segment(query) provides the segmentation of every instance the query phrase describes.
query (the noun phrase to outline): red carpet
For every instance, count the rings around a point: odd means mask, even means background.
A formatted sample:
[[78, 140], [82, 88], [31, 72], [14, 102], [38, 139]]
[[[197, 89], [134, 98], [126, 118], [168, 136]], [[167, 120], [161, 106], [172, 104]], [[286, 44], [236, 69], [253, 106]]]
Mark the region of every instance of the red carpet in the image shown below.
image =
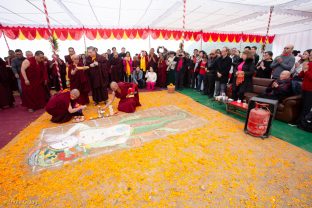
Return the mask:
[[28, 112], [27, 109], [22, 106], [21, 105], [21, 100], [19, 96], [15, 96], [15, 107], [11, 108], [6, 108], [0, 111], [0, 149], [6, 145], [8, 143], [21, 131], [27, 126], [41, 115], [44, 111], [44, 109], [42, 109], [38, 110], [33, 113]]

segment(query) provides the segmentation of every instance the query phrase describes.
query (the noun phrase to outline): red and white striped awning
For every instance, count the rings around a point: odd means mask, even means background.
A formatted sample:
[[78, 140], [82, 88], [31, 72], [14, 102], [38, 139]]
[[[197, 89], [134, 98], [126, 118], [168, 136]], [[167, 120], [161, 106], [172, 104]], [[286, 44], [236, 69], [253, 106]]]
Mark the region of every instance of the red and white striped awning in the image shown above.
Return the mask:
[[[49, 13], [49, 17], [54, 34], [61, 40], [72, 39], [79, 39], [84, 31], [88, 39], [129, 38], [146, 38], [149, 33], [153, 38], [174, 39], [179, 40], [184, 32], [187, 40], [197, 40], [197, 35], [202, 33], [204, 41], [237, 42], [241, 39], [252, 42], [262, 42], [266, 31], [270, 7], [273, 3], [274, 9], [271, 25], [270, 35], [304, 31], [312, 29], [312, 0], [306, 0], [222, 0], [186, 0], [187, 4], [185, 10], [185, 32], [183, 29], [183, 22], [184, 0], [58, 0], [46, 0]], [[47, 38], [45, 17], [42, 0], [1, 0], [0, 7], [0, 20], [1, 28], [9, 38], [32, 39]]]

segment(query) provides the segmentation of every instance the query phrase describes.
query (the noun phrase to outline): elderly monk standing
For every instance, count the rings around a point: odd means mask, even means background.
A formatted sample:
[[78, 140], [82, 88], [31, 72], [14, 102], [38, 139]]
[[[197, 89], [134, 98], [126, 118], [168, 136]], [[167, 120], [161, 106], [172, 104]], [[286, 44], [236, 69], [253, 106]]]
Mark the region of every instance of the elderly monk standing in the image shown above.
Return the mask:
[[109, 85], [113, 92], [112, 95], [113, 95], [112, 100], [109, 101], [104, 108], [105, 109], [110, 105], [112, 104], [115, 98], [115, 97], [120, 98], [120, 100], [118, 106], [118, 110], [124, 112], [128, 113], [132, 113], [135, 112], [137, 106], [141, 106], [139, 99], [138, 88], [136, 84], [132, 83], [118, 82], [120, 83], [113, 82]]
[[89, 70], [88, 70], [91, 89], [92, 91], [92, 97], [95, 103], [95, 105], [97, 105], [102, 101], [107, 101], [108, 97], [108, 93], [107, 88], [108, 88], [109, 80], [108, 74], [109, 66], [108, 60], [107, 60], [102, 56], [98, 54], [97, 55], [96, 48], [91, 46], [87, 48], [88, 52], [88, 56], [86, 62], [86, 66], [89, 66]]
[[115, 52], [113, 53], [113, 57], [110, 61], [111, 71], [111, 80], [116, 82], [123, 81], [123, 60], [119, 57], [117, 52]]
[[70, 91], [67, 90], [60, 92], [56, 94], [50, 99], [45, 108], [48, 114], [52, 115], [51, 121], [55, 123], [63, 123], [71, 120], [73, 116], [75, 120], [75, 122], [80, 122], [84, 120], [84, 117], [81, 111], [87, 107], [84, 105], [79, 105], [76, 101], [80, 94], [78, 89], [74, 89]]
[[47, 85], [47, 77], [45, 76], [44, 55], [43, 51], [36, 51], [35, 56], [30, 58], [23, 61], [21, 68], [21, 82], [23, 95], [22, 98], [22, 105], [28, 108], [29, 112], [32, 112], [37, 109], [43, 108], [46, 104], [46, 100], [45, 85]]
[[78, 99], [77, 100], [78, 103], [82, 105], [89, 104], [89, 96], [90, 86], [88, 78], [87, 71], [82, 69], [77, 69], [80, 67], [84, 68], [83, 67], [83, 65], [80, 61], [80, 57], [78, 55], [74, 55], [70, 58], [72, 58], [72, 62], [68, 67], [68, 76], [70, 80], [70, 89], [77, 89], [80, 91], [80, 95]]

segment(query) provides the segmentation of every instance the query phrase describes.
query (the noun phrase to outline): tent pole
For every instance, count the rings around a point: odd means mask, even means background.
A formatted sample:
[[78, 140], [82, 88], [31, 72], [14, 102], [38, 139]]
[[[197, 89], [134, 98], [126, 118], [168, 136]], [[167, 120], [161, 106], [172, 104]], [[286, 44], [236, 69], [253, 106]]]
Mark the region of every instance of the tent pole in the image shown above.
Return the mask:
[[55, 45], [53, 40], [53, 36], [51, 27], [48, 13], [47, 9], [46, 2], [45, 0], [42, 0], [45, 14], [46, 19], [48, 27], [49, 39], [50, 43], [52, 47], [53, 57], [54, 62], [56, 67], [58, 79], [59, 81], [60, 90], [62, 91], [63, 89], [62, 82], [60, 74], [59, 66], [58, 64], [56, 50]]
[[[239, 42], [239, 45], [240, 49], [239, 49], [241, 53], [242, 51], [242, 41], [243, 43], [242, 37]], [[243, 37], [243, 32], [241, 33], [242, 35]]]
[[273, 9], [274, 11], [274, 6], [271, 6], [270, 9], [269, 18], [267, 28], [266, 34], [264, 42], [262, 46], [262, 55], [264, 54], [266, 47], [266, 46], [268, 39], [269, 31], [272, 17]]
[[10, 48], [5, 34], [3, 30], [2, 31], [2, 32], [6, 45], [8, 49], [9, 51], [10, 49]]
[[148, 28], [148, 36], [149, 48], [150, 51], [151, 47], [151, 37], [150, 39], [151, 35], [150, 32], [151, 34], [149, 27]]
[[201, 29], [200, 42], [200, 50], [202, 50], [203, 38], [203, 31]]
[[183, 26], [182, 38], [181, 45], [180, 43], [181, 49], [180, 47], [181, 52], [184, 51], [184, 44], [185, 34], [185, 30], [186, 20], [185, 22], [186, 16], [186, 0], [183, 0], [183, 13], [182, 28]]
[[85, 32], [85, 30], [83, 30], [83, 34], [84, 46], [84, 50], [85, 48], [84, 52], [86, 55], [87, 51], [86, 40], [85, 35], [86, 37]]

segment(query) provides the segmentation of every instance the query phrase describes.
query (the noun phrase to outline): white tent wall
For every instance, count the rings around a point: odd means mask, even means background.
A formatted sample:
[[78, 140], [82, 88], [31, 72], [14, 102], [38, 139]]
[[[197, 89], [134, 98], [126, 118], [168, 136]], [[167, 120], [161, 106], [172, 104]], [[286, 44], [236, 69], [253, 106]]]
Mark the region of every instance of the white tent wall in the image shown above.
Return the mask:
[[293, 33], [280, 35], [276, 35], [274, 40], [273, 42], [273, 46], [272, 48], [274, 56], [275, 57], [282, 53], [284, 47], [288, 44], [293, 44], [295, 50], [299, 50], [302, 54], [305, 50], [312, 48], [312, 30], [308, 30], [308, 31]]

